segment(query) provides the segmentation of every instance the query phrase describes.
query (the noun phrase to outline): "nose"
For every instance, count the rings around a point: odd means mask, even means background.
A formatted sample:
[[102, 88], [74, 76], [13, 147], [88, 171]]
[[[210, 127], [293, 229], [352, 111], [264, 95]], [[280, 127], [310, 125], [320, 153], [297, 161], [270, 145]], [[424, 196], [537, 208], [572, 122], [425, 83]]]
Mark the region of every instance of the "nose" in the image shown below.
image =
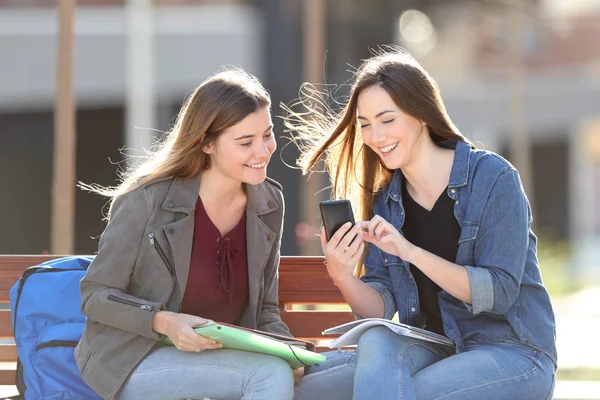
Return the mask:
[[379, 126], [372, 126], [371, 133], [371, 141], [374, 143], [378, 143], [383, 142], [386, 138], [386, 136], [383, 128]]
[[262, 143], [258, 145], [258, 147], [255, 152], [255, 156], [258, 157], [262, 157], [270, 155], [270, 151], [268, 147], [268, 143], [264, 142], [262, 142]]

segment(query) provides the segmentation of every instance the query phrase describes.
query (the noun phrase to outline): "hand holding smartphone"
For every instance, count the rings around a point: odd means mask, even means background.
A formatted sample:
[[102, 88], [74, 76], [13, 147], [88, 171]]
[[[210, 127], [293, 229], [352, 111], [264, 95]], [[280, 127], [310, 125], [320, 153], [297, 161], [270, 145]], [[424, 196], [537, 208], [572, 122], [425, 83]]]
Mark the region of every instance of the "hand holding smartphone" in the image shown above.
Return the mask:
[[337, 230], [346, 223], [351, 222], [354, 226], [355, 221], [350, 201], [348, 200], [329, 200], [320, 202], [320, 210], [323, 223], [325, 230], [327, 242], [334, 235]]

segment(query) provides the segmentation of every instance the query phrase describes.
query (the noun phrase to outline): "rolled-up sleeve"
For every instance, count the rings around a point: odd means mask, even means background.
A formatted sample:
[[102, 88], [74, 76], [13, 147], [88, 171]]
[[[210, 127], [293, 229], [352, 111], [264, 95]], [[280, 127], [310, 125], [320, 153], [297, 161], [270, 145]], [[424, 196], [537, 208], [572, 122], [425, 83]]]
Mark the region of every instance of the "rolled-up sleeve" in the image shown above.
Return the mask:
[[396, 306], [394, 298], [392, 294], [388, 288], [384, 285], [379, 282], [365, 282], [370, 286], [376, 290], [381, 296], [383, 300], [384, 306], [384, 318], [390, 321], [396, 312]]
[[470, 284], [471, 304], [465, 304], [470, 311], [475, 314], [486, 312], [497, 314], [504, 314], [511, 308], [518, 296], [522, 277], [526, 261], [529, 242], [529, 232], [531, 221], [531, 215], [528, 202], [516, 170], [508, 169], [497, 178], [486, 203], [478, 234], [474, 246], [474, 266], [464, 266], [467, 270]]

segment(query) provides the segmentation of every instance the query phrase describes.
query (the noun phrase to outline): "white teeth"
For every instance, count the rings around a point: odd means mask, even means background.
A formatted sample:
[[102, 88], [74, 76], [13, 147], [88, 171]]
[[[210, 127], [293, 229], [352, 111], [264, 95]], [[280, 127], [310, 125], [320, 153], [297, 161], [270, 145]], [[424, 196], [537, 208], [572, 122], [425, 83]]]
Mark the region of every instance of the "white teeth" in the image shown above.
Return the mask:
[[254, 164], [246, 164], [246, 166], [257, 169], [264, 168], [266, 166], [266, 162], [262, 162], [264, 163]]
[[387, 153], [391, 151], [397, 147], [398, 146], [398, 142], [395, 143], [384, 147], [380, 147], [380, 151], [383, 153]]

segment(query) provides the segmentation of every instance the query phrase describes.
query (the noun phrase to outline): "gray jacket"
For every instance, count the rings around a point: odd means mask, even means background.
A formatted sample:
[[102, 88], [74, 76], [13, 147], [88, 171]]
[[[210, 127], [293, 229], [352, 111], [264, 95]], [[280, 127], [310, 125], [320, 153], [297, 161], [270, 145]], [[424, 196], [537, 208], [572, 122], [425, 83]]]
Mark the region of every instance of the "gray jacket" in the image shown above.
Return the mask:
[[[98, 253], [81, 282], [82, 312], [88, 317], [83, 335], [75, 351], [77, 364], [86, 383], [105, 399], [114, 399], [126, 380], [136, 367], [159, 342], [160, 336], [152, 330], [152, 316], [159, 310], [179, 311], [188, 276], [194, 227], [194, 212], [200, 184], [200, 178], [188, 179], [167, 178], [151, 182], [118, 197], [114, 203], [109, 223], [101, 236]], [[249, 288], [248, 305], [242, 316], [241, 325], [247, 327], [285, 335], [291, 334], [280, 318], [278, 303], [278, 270], [284, 209], [284, 203], [281, 188], [276, 182], [268, 180], [258, 185], [247, 186], [246, 227]]]

